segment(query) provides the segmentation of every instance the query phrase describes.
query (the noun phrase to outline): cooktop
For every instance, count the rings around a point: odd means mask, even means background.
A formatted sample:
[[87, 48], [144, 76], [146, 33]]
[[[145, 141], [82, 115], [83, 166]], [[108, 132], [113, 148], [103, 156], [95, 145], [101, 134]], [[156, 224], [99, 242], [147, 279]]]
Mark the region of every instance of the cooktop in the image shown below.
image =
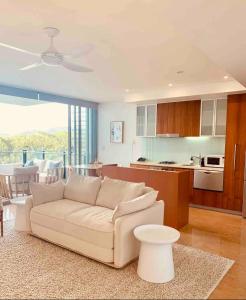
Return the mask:
[[160, 161], [159, 164], [176, 164], [176, 162], [174, 161]]

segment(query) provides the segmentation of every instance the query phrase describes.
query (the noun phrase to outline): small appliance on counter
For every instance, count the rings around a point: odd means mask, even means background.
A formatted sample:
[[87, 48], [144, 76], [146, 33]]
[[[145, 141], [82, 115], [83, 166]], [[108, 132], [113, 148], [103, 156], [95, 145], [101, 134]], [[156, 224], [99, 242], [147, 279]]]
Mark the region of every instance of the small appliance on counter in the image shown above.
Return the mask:
[[169, 165], [176, 164], [176, 162], [174, 161], [160, 161], [159, 164], [165, 164]]
[[204, 166], [207, 167], [224, 168], [224, 159], [225, 159], [224, 155], [208, 155], [204, 157]]
[[145, 162], [147, 159], [143, 157], [140, 157], [136, 160], [139, 162]]

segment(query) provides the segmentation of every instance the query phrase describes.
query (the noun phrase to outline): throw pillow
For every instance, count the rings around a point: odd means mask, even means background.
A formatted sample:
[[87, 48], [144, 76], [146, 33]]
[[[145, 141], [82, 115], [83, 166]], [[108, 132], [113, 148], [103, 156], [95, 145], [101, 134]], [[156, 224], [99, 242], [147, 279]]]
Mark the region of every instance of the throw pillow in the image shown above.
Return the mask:
[[63, 181], [59, 181], [52, 184], [37, 183], [31, 182], [30, 184], [30, 188], [33, 198], [33, 206], [35, 206], [49, 202], [55, 201], [63, 199], [64, 187]]
[[44, 172], [44, 169], [46, 164], [46, 160], [34, 159], [34, 165], [39, 167], [39, 171], [40, 173]]
[[61, 167], [62, 166], [62, 162], [60, 161], [49, 161], [47, 168], [50, 169], [56, 169]]
[[124, 215], [130, 214], [147, 208], [151, 206], [156, 200], [158, 193], [159, 192], [154, 190], [132, 200], [126, 202], [122, 202], [118, 204], [114, 211], [112, 218], [112, 222], [115, 223], [115, 220], [120, 217]]
[[27, 161], [24, 165], [24, 167], [34, 166], [34, 164], [33, 160], [31, 160]]
[[99, 177], [86, 176], [82, 176], [75, 174], [71, 174], [65, 186], [64, 194], [64, 198], [85, 203], [92, 205], [95, 205], [97, 195], [101, 185], [101, 178]]
[[114, 209], [121, 202], [125, 202], [133, 199], [143, 194], [144, 186], [145, 188], [145, 183], [136, 183], [109, 178], [105, 177], [101, 185], [101, 187], [97, 197], [96, 205], [102, 206], [107, 208]]

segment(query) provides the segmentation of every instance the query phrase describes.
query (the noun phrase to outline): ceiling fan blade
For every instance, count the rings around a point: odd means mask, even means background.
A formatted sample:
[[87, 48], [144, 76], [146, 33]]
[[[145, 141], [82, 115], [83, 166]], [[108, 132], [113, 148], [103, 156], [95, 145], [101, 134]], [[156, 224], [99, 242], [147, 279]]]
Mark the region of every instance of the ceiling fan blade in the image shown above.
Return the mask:
[[94, 49], [94, 45], [90, 44], [84, 44], [83, 46], [76, 50], [71, 52], [70, 54], [65, 54], [64, 56], [68, 58], [80, 58], [78, 57], [84, 56], [88, 54]]
[[0, 42], [0, 46], [10, 49], [20, 52], [31, 55], [38, 57], [40, 57], [40, 54], [36, 53], [23, 49], [19, 48], [3, 43]]
[[66, 68], [72, 71], [79, 72], [93, 72], [93, 70], [89, 68], [82, 66], [72, 63], [65, 61], [63, 61], [62, 65]]
[[29, 65], [26, 66], [21, 68], [19, 69], [23, 71], [35, 68], [43, 65], [43, 63], [41, 62], [37, 63], [36, 63]]

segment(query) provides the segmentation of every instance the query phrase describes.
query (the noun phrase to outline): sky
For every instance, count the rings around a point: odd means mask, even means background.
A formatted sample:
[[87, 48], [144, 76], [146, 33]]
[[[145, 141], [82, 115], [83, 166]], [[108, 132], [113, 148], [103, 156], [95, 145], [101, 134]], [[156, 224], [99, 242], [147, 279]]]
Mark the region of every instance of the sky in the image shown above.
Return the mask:
[[50, 129], [61, 128], [67, 127], [67, 105], [55, 103], [48, 103], [35, 105], [25, 106], [10, 104], [0, 103], [0, 135], [14, 135], [19, 134], [24, 132], [35, 131], [49, 131]]

